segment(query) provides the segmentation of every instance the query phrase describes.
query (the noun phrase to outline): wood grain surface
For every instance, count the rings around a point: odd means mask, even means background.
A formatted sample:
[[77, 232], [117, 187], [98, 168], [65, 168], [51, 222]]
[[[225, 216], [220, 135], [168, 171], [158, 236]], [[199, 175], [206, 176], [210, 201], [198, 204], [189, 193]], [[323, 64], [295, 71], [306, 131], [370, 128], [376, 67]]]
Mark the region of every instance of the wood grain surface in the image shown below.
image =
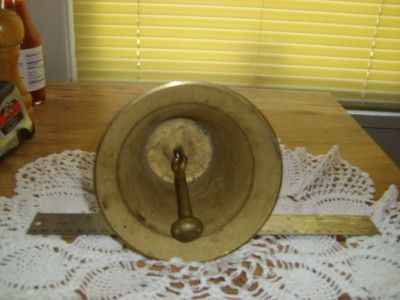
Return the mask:
[[[317, 92], [290, 91], [244, 88], [233, 88], [255, 103], [266, 116], [282, 142], [289, 148], [306, 147], [308, 152], [315, 154], [325, 153], [334, 145], [339, 145], [342, 157], [350, 163], [369, 173], [375, 183], [376, 191], [375, 197], [379, 198], [391, 183], [400, 187], [400, 170], [329, 93]], [[0, 196], [11, 197], [14, 193], [16, 171], [26, 164], [35, 160], [40, 157], [70, 149], [79, 149], [87, 151], [95, 151], [108, 124], [118, 111], [128, 102], [154, 86], [156, 84], [113, 83], [89, 83], [79, 82], [69, 83], [51, 82], [47, 84], [48, 94], [48, 101], [40, 106], [35, 107], [36, 121], [36, 133], [34, 137], [21, 145], [0, 161]]]

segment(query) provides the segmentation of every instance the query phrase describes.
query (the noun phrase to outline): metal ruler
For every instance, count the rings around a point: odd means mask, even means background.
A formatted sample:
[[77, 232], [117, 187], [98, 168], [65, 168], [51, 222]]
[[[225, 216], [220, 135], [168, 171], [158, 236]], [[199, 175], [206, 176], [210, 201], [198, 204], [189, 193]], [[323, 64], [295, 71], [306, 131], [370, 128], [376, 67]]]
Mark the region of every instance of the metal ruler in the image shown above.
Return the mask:
[[379, 231], [368, 216], [352, 215], [271, 215], [270, 217], [257, 234], [304, 235], [370, 235], [379, 234]]
[[53, 234], [70, 236], [85, 235], [116, 235], [108, 225], [102, 214], [91, 214], [57, 213], [37, 213], [32, 222], [27, 232], [29, 234], [36, 234], [49, 235]]
[[[317, 215], [271, 215], [257, 234], [292, 235], [369, 235], [380, 234], [372, 221], [366, 216], [361, 216]], [[87, 214], [37, 213], [28, 230], [27, 234], [36, 234], [47, 235], [54, 234], [68, 236], [73, 236], [89, 234], [92, 235], [116, 235], [106, 222], [102, 214]]]

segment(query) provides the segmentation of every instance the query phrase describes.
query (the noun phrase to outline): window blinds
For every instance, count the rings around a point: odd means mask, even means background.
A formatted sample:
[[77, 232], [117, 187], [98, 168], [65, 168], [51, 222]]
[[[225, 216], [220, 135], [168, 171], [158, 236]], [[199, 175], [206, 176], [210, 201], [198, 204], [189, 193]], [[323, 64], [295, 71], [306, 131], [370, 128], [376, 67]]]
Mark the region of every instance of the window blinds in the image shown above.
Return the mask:
[[73, 0], [76, 62], [79, 80], [126, 81], [143, 81], [160, 82], [174, 80], [204, 80], [229, 85], [330, 91], [345, 105], [352, 107], [374, 108], [400, 110], [400, 0], [371, 0], [349, 1], [317, 0], [197, 0], [187, 1], [183, 0], [97, 1]]

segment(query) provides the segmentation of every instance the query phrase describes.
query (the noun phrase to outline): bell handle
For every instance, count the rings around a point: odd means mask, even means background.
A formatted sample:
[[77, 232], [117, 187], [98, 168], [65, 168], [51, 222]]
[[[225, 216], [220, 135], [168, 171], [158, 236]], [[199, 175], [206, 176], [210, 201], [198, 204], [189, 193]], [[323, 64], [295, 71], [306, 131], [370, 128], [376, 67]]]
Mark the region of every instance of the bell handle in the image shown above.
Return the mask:
[[171, 164], [171, 168], [174, 173], [174, 182], [177, 201], [178, 213], [178, 220], [173, 223], [171, 227], [171, 235], [176, 239], [182, 242], [187, 242], [195, 240], [202, 234], [203, 228], [202, 222], [197, 218], [193, 216], [189, 195], [185, 171], [187, 164], [187, 158], [181, 148], [178, 148], [173, 151], [173, 158]]

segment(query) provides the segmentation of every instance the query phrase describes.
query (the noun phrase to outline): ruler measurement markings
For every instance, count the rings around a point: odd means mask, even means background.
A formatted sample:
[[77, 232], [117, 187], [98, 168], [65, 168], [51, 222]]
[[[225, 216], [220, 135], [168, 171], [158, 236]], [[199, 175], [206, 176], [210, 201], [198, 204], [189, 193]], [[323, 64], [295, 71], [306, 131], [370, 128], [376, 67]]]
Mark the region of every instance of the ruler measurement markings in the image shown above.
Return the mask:
[[[271, 215], [270, 217], [257, 234], [314, 235], [320, 235], [324, 234], [333, 235], [370, 235], [379, 233], [372, 221], [366, 216], [315, 215]], [[31, 234], [41, 234], [80, 235], [84, 234], [103, 235], [115, 235], [101, 214], [68, 214], [38, 213], [35, 217], [28, 231]]]

